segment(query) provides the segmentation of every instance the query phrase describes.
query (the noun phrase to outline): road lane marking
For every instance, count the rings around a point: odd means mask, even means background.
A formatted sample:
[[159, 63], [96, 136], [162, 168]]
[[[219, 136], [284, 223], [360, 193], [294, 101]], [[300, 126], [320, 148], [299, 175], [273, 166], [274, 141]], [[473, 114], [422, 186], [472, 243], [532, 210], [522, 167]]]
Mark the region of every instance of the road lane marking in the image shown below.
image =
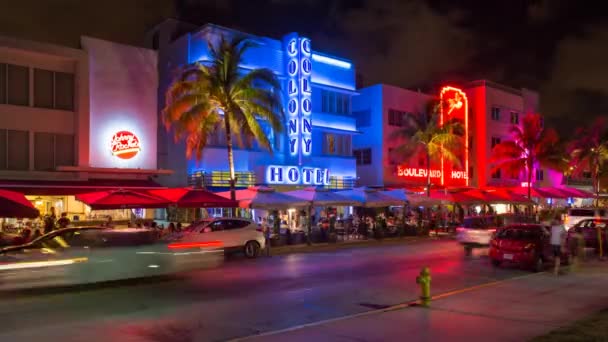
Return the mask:
[[[323, 325], [336, 322], [388, 312], [394, 311], [417, 306], [420, 301], [412, 301], [391, 306], [390, 307], [376, 310], [372, 310], [350, 315], [333, 318], [294, 326], [288, 328], [265, 332], [259, 334], [246, 336], [228, 340], [228, 342], [235, 342], [246, 341], [261, 337], [277, 335], [303, 329], [305, 328]], [[435, 300], [487, 287], [494, 286], [507, 282], [531, 277], [546, 273], [547, 272], [539, 272], [537, 273], [532, 273], [505, 279], [472, 286], [462, 289], [446, 292], [432, 297], [432, 300]]]

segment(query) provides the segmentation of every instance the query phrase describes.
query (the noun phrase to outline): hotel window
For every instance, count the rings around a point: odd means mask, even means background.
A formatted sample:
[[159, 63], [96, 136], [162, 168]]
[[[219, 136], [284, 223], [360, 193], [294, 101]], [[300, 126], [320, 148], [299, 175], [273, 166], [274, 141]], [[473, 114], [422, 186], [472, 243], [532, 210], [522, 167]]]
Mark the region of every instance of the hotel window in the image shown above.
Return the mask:
[[500, 179], [501, 177], [501, 170], [499, 169], [497, 170], [491, 174], [491, 177], [494, 179]]
[[511, 124], [518, 125], [519, 123], [519, 113], [515, 112], [510, 112], [510, 118]]
[[496, 107], [492, 107], [491, 110], [491, 116], [492, 120], [496, 121], [500, 121], [500, 108]]
[[501, 138], [492, 137], [491, 140], [491, 147], [493, 148], [497, 145], [501, 143]]
[[540, 169], [537, 169], [536, 172], [536, 180], [539, 181], [543, 181], [544, 179], [544, 170]]
[[37, 132], [34, 135], [34, 168], [41, 171], [48, 170], [53, 170], [60, 166], [70, 166], [74, 165], [75, 156], [74, 145], [74, 136], [72, 135]]
[[356, 165], [370, 165], [372, 162], [372, 152], [371, 148], [367, 148], [363, 149], [353, 150], [353, 156], [355, 157], [356, 161]]
[[29, 170], [29, 131], [6, 130], [6, 169], [13, 170]]
[[34, 107], [51, 108], [65, 110], [74, 110], [74, 78], [72, 74], [39, 69], [34, 69]]
[[7, 103], [14, 105], [29, 106], [29, 71], [28, 67], [9, 64], [7, 66]]
[[328, 155], [351, 156], [351, 135], [340, 134], [324, 133], [323, 154]]
[[321, 90], [322, 104], [322, 112], [326, 113], [339, 114], [350, 114], [350, 95], [335, 92], [326, 90]]
[[402, 127], [405, 125], [406, 121], [406, 117], [408, 113], [401, 111], [400, 111], [393, 109], [389, 109], [388, 112], [388, 121], [390, 126], [393, 126]]

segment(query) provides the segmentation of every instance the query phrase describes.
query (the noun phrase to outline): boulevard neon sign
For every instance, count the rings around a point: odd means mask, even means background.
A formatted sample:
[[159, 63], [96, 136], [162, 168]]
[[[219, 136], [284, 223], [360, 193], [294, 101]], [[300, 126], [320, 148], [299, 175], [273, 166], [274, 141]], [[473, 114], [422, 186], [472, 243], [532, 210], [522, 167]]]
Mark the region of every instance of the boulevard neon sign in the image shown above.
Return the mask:
[[266, 170], [266, 180], [267, 184], [287, 184], [324, 185], [330, 185], [329, 169], [305, 167], [269, 165]]
[[[422, 168], [410, 168], [399, 166], [397, 168], [397, 175], [400, 177], [426, 178], [427, 178], [427, 170]], [[451, 179], [463, 179], [468, 180], [468, 176], [467, 172], [463, 171], [456, 170], [452, 170], [449, 175]], [[431, 180], [432, 178], [438, 179], [442, 178], [442, 171], [437, 169], [430, 169], [429, 171]]]
[[310, 39], [291, 34], [286, 40], [286, 51], [288, 56], [287, 69], [288, 80], [287, 89], [288, 97], [287, 104], [288, 120], [289, 154], [293, 157], [310, 156], [312, 152], [312, 104], [311, 97], [312, 89], [311, 85], [312, 65], [311, 59], [312, 53]]
[[130, 159], [134, 157], [141, 151], [141, 147], [139, 138], [134, 134], [128, 131], [121, 131], [114, 134], [112, 138], [111, 145], [111, 149], [112, 155], [122, 159]]

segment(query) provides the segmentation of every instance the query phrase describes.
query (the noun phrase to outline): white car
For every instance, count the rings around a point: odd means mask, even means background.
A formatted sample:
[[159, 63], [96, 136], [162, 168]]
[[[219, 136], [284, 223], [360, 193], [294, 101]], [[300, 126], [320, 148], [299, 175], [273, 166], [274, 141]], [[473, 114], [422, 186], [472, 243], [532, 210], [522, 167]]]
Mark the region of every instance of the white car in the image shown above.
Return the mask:
[[223, 261], [222, 249], [216, 248], [201, 248], [195, 251], [169, 248], [168, 244], [158, 240], [156, 231], [144, 229], [115, 229], [104, 227], [81, 227], [60, 229], [44, 235], [27, 244], [0, 249], [0, 290], [11, 290], [36, 287], [61, 286], [101, 282], [143, 277], [164, 275], [220, 265]]
[[579, 222], [585, 219], [604, 219], [608, 218], [608, 213], [606, 209], [602, 208], [569, 208], [564, 221], [567, 230], [574, 226]]
[[265, 246], [265, 239], [261, 230], [255, 222], [245, 218], [214, 218], [200, 221], [186, 228], [184, 231], [170, 246], [176, 246], [186, 248], [213, 247], [224, 248], [226, 253], [235, 252], [243, 252], [247, 258], [256, 258]]
[[456, 230], [456, 238], [459, 243], [463, 245], [464, 249], [466, 255], [471, 255], [472, 249], [481, 247], [481, 248], [489, 246], [492, 239], [497, 230], [507, 225], [519, 223], [527, 223], [526, 217], [508, 214], [502, 215], [495, 215], [479, 216], [465, 217], [463, 222]]

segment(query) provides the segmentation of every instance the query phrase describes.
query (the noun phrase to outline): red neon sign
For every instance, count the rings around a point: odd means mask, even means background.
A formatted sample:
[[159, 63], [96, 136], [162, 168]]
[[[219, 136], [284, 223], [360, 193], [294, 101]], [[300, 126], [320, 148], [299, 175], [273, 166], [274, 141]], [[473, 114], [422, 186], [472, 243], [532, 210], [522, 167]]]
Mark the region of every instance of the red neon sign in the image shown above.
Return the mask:
[[464, 124], [464, 151], [462, 151], [462, 162], [464, 170], [457, 170], [455, 165], [447, 162], [442, 159], [441, 164], [441, 184], [452, 186], [469, 186], [469, 181], [468, 172], [469, 168], [468, 143], [468, 100], [465, 92], [458, 88], [447, 86], [442, 88], [440, 95], [440, 124], [453, 119], [461, 120]]
[[111, 147], [112, 155], [122, 159], [130, 159], [136, 156], [141, 149], [139, 138], [134, 134], [128, 131], [121, 131], [114, 134], [112, 138]]

